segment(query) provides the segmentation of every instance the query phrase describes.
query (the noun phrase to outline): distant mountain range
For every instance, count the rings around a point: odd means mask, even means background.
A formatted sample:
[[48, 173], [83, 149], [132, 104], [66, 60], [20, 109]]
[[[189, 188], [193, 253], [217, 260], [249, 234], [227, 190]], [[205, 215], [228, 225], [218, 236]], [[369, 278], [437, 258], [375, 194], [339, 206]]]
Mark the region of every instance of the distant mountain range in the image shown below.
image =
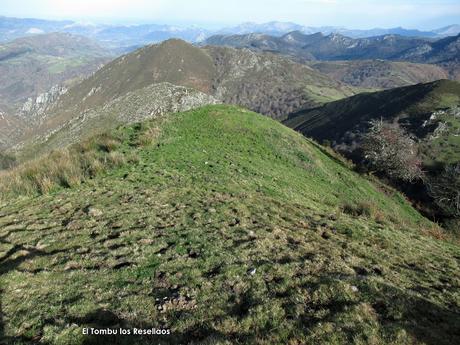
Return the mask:
[[0, 16], [0, 42], [8, 41], [22, 36], [54, 32], [64, 32], [76, 34], [99, 40], [109, 47], [114, 48], [133, 49], [148, 43], [154, 43], [171, 38], [179, 38], [193, 43], [200, 42], [213, 35], [220, 34], [240, 34], [257, 33], [280, 36], [293, 31], [298, 31], [305, 34], [310, 34], [320, 32], [326, 35], [333, 33], [337, 33], [354, 38], [360, 38], [393, 34], [404, 36], [434, 38], [456, 35], [460, 33], [460, 25], [452, 25], [430, 31], [423, 31], [398, 27], [386, 29], [378, 28], [367, 30], [353, 30], [340, 27], [309, 27], [287, 22], [270, 22], [261, 24], [253, 23], [244, 23], [240, 25], [216, 30], [210, 30], [194, 26], [188, 27], [152, 24], [132, 25], [110, 25], [74, 22], [75, 21], [54, 21], [35, 19], [24, 19], [4, 17]]
[[303, 26], [298, 24], [287, 22], [274, 22], [260, 24], [248, 22], [234, 27], [230, 27], [219, 30], [216, 34], [222, 34], [226, 35], [233, 34], [239, 34], [258, 33], [277, 36], [281, 36], [292, 31], [299, 31], [305, 34], [322, 33], [326, 35], [333, 33], [337, 33], [354, 38], [363, 38], [377, 36], [388, 35], [392, 34], [410, 37], [425, 37], [432, 38], [456, 35], [460, 32], [460, 25], [452, 25], [430, 31], [424, 31], [413, 29], [407, 29], [400, 27], [384, 29], [386, 28], [362, 29], [349, 29], [341, 27], [327, 26], [317, 27]]
[[437, 40], [417, 37], [406, 37], [392, 34], [367, 38], [353, 38], [334, 33], [327, 35], [317, 33], [308, 35], [298, 31], [294, 31], [280, 37], [261, 34], [227, 35], [216, 35], [207, 39], [203, 44], [246, 48], [256, 51], [264, 51], [288, 56], [300, 62], [319, 60], [323, 61], [352, 60], [373, 60], [377, 59], [384, 60], [436, 64], [443, 67], [453, 79], [458, 79], [460, 75], [459, 59], [460, 53], [460, 35], [452, 36]]

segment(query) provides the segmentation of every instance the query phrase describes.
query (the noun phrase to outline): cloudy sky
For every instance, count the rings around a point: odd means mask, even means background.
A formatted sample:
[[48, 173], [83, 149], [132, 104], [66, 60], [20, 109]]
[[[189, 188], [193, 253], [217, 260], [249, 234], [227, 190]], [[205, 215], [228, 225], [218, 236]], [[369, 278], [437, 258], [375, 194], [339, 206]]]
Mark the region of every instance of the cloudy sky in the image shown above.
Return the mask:
[[460, 0], [454, 0], [261, 0], [1, 0], [0, 16], [34, 17], [55, 19], [62, 18], [88, 20], [103, 22], [123, 22], [127, 23], [144, 22], [153, 22], [190, 25], [191, 24], [213, 26], [231, 25], [249, 21], [257, 22], [276, 21], [290, 21], [309, 26], [345, 26], [351, 28], [400, 27], [427, 29], [460, 22]]

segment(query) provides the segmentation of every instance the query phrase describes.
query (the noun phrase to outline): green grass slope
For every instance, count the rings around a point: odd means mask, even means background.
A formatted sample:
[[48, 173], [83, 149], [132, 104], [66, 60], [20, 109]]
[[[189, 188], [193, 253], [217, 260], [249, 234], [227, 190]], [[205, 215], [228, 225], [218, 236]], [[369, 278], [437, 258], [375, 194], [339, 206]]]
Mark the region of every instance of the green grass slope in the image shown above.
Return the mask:
[[[418, 214], [397, 192], [363, 179], [322, 147], [268, 118], [232, 106], [208, 106], [203, 108], [117, 129], [110, 134], [111, 144], [94, 139], [89, 148], [75, 147], [74, 155], [93, 155], [102, 165], [108, 155], [127, 157], [68, 188], [68, 176], [57, 175], [42, 196], [39, 188], [22, 191], [12, 189], [11, 178], [0, 177], [3, 201], [0, 207], [1, 310], [0, 335], [7, 344], [45, 343], [50, 344], [233, 344], [458, 344], [460, 340], [459, 245], [433, 238], [437, 228]], [[118, 337], [82, 335], [83, 327], [170, 328], [171, 336]], [[34, 182], [34, 174], [30, 171], [17, 178]], [[44, 171], [43, 163], [36, 172]]]

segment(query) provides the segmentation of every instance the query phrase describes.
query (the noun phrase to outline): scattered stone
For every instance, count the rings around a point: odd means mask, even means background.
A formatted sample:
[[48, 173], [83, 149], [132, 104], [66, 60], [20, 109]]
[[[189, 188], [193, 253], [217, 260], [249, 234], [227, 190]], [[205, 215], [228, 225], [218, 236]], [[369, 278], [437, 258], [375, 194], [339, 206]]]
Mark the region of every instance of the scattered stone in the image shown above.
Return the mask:
[[358, 292], [360, 290], [355, 286], [351, 286], [351, 290], [354, 292]]
[[74, 220], [70, 221], [66, 224], [66, 229], [71, 230], [78, 230], [82, 228], [82, 226], [78, 221]]
[[79, 269], [81, 268], [81, 265], [74, 261], [71, 261], [69, 262], [65, 265], [64, 270], [67, 271]]
[[257, 269], [255, 268], [250, 268], [247, 273], [250, 275], [254, 275], [256, 273]]
[[234, 218], [229, 224], [229, 226], [233, 227], [240, 224], [240, 219], [238, 218]]
[[103, 215], [103, 212], [100, 210], [94, 207], [89, 207], [84, 211], [86, 212], [88, 216], [93, 217], [99, 217]]
[[141, 244], [146, 245], [150, 245], [154, 243], [154, 240], [145, 238], [146, 239], [140, 239], [138, 242]]
[[46, 248], [47, 246], [48, 248], [48, 244], [45, 243], [41, 241], [40, 241], [36, 244], [35, 248], [38, 250], [42, 250]]
[[107, 225], [111, 228], [114, 229], [118, 229], [122, 227], [123, 225], [123, 223], [119, 221], [117, 222], [111, 222]]
[[188, 256], [191, 258], [195, 258], [199, 257], [200, 253], [192, 249], [190, 251], [189, 249]]

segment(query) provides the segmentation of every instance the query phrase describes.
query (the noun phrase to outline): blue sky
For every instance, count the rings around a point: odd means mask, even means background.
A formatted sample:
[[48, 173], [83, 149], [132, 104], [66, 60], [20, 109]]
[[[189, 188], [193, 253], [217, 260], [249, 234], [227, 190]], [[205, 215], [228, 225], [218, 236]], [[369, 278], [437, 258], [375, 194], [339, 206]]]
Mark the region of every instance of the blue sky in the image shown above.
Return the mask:
[[403, 26], [409, 28], [427, 29], [460, 22], [460, 0], [379, 0], [229, 0], [73, 0], [1, 0], [0, 15], [26, 17], [76, 19], [109, 22], [154, 22], [191, 25], [224, 26], [250, 21], [259, 22], [273, 21], [289, 21], [310, 26], [345, 26], [351, 28], [363, 28]]

